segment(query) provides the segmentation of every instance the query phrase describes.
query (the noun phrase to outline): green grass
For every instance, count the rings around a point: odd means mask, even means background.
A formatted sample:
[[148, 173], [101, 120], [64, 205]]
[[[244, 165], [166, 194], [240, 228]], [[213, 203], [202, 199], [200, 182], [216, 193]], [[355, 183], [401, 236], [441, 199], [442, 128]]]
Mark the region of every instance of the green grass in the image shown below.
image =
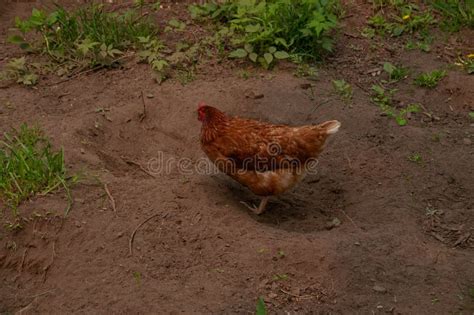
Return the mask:
[[446, 71], [442, 70], [433, 70], [435, 71], [420, 74], [420, 75], [415, 78], [415, 84], [421, 87], [433, 88], [437, 86], [440, 80], [444, 78], [446, 75]]
[[338, 0], [303, 0], [299, 1], [283, 0], [239, 0], [231, 1], [210, 2], [202, 5], [192, 5], [188, 8], [195, 19], [209, 19], [217, 24], [219, 30], [224, 31], [229, 39], [229, 46], [233, 49], [228, 57], [233, 58], [247, 59], [266, 68], [272, 66], [277, 60], [290, 58], [294, 60], [313, 60], [321, 58], [324, 54], [332, 51], [333, 47], [332, 32], [336, 29], [338, 21], [337, 15], [340, 10], [340, 4]]
[[440, 24], [441, 28], [446, 31], [452, 32], [456, 32], [460, 30], [463, 25], [474, 29], [474, 0], [435, 0], [431, 2], [432, 7], [442, 15], [442, 20]]
[[394, 65], [389, 62], [385, 62], [383, 66], [384, 71], [387, 73], [391, 82], [396, 82], [401, 80], [407, 77], [408, 73], [408, 69], [404, 67]]
[[[62, 149], [58, 150], [54, 150], [49, 141], [38, 128], [31, 128], [26, 125], [22, 125], [19, 130], [15, 130], [10, 133], [6, 133], [0, 143], [0, 197], [17, 215], [17, 208], [21, 202], [37, 194], [46, 194], [61, 188], [65, 190], [71, 202], [64, 158], [64, 153]], [[69, 203], [66, 214], [70, 207]]]

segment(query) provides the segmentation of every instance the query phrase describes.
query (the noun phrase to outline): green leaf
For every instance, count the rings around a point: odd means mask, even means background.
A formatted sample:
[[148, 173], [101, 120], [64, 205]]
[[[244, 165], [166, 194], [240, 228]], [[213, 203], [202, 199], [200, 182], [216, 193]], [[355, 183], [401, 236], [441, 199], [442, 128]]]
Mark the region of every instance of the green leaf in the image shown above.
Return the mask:
[[267, 310], [265, 304], [265, 303], [262, 297], [259, 297], [258, 301], [257, 302], [256, 311], [256, 315], [267, 315]]
[[270, 47], [269, 47], [268, 51], [270, 51], [268, 52], [272, 54], [275, 53], [277, 49], [275, 48], [277, 47], [272, 46]]
[[474, 119], [474, 112], [471, 112], [468, 114], [471, 119]]
[[249, 59], [254, 62], [256, 62], [258, 57], [258, 56], [257, 54], [252, 52], [252, 53], [249, 54]]
[[394, 71], [396, 69], [394, 65], [389, 62], [385, 62], [383, 66], [384, 71], [386, 71], [389, 75], [393, 75], [392, 74]]
[[241, 48], [240, 48], [233, 51], [229, 54], [229, 58], [245, 58], [247, 55], [248, 54], [246, 50]]
[[401, 117], [397, 117], [399, 116], [395, 117], [396, 121], [399, 126], [405, 126], [407, 124], [407, 120]]
[[247, 43], [246, 43], [244, 47], [244, 48], [248, 53], [252, 53], [253, 51], [253, 46]]
[[259, 24], [250, 24], [245, 27], [245, 31], [248, 33], [256, 33], [256, 32], [260, 31], [261, 27]]
[[265, 60], [269, 66], [272, 63], [273, 59], [273, 55], [270, 53], [265, 53], [264, 56]]
[[288, 53], [284, 51], [277, 51], [274, 53], [274, 57], [277, 59], [286, 59], [290, 57]]

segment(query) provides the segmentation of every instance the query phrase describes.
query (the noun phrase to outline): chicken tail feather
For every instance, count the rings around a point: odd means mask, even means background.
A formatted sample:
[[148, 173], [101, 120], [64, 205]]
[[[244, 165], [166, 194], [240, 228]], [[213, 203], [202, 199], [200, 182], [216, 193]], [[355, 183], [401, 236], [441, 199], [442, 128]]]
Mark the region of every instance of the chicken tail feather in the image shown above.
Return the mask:
[[341, 123], [340, 122], [336, 120], [331, 120], [333, 121], [328, 121], [323, 123], [317, 126], [321, 129], [324, 130], [325, 130], [328, 135], [333, 134], [335, 134], [339, 129], [341, 125]]

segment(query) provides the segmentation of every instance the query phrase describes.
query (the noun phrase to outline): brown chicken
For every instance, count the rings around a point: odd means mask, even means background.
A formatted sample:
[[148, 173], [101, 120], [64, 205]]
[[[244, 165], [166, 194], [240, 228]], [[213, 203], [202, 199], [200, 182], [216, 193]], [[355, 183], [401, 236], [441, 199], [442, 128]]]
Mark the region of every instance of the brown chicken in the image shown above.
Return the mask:
[[251, 190], [255, 194], [263, 197], [258, 208], [247, 206], [257, 214], [261, 214], [265, 209], [269, 196], [281, 194], [291, 188], [303, 178], [310, 168], [315, 166], [316, 159], [323, 149], [328, 136], [337, 132], [341, 124], [337, 120], [328, 121], [318, 125], [309, 125], [297, 127], [282, 125], [275, 125], [254, 120], [228, 116], [216, 108], [207, 105], [200, 101], [198, 109], [198, 119], [202, 122], [201, 137], [201, 147], [208, 157], [220, 170]]

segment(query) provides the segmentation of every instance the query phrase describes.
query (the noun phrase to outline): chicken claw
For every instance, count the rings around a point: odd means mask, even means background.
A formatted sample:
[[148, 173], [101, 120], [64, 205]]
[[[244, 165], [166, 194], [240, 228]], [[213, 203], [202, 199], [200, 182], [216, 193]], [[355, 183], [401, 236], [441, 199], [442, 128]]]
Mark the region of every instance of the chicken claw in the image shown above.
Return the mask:
[[254, 205], [250, 206], [250, 205], [243, 201], [240, 202], [256, 214], [259, 215], [263, 213], [264, 211], [269, 198], [270, 197], [263, 197], [260, 203], [259, 207], [257, 207]]

